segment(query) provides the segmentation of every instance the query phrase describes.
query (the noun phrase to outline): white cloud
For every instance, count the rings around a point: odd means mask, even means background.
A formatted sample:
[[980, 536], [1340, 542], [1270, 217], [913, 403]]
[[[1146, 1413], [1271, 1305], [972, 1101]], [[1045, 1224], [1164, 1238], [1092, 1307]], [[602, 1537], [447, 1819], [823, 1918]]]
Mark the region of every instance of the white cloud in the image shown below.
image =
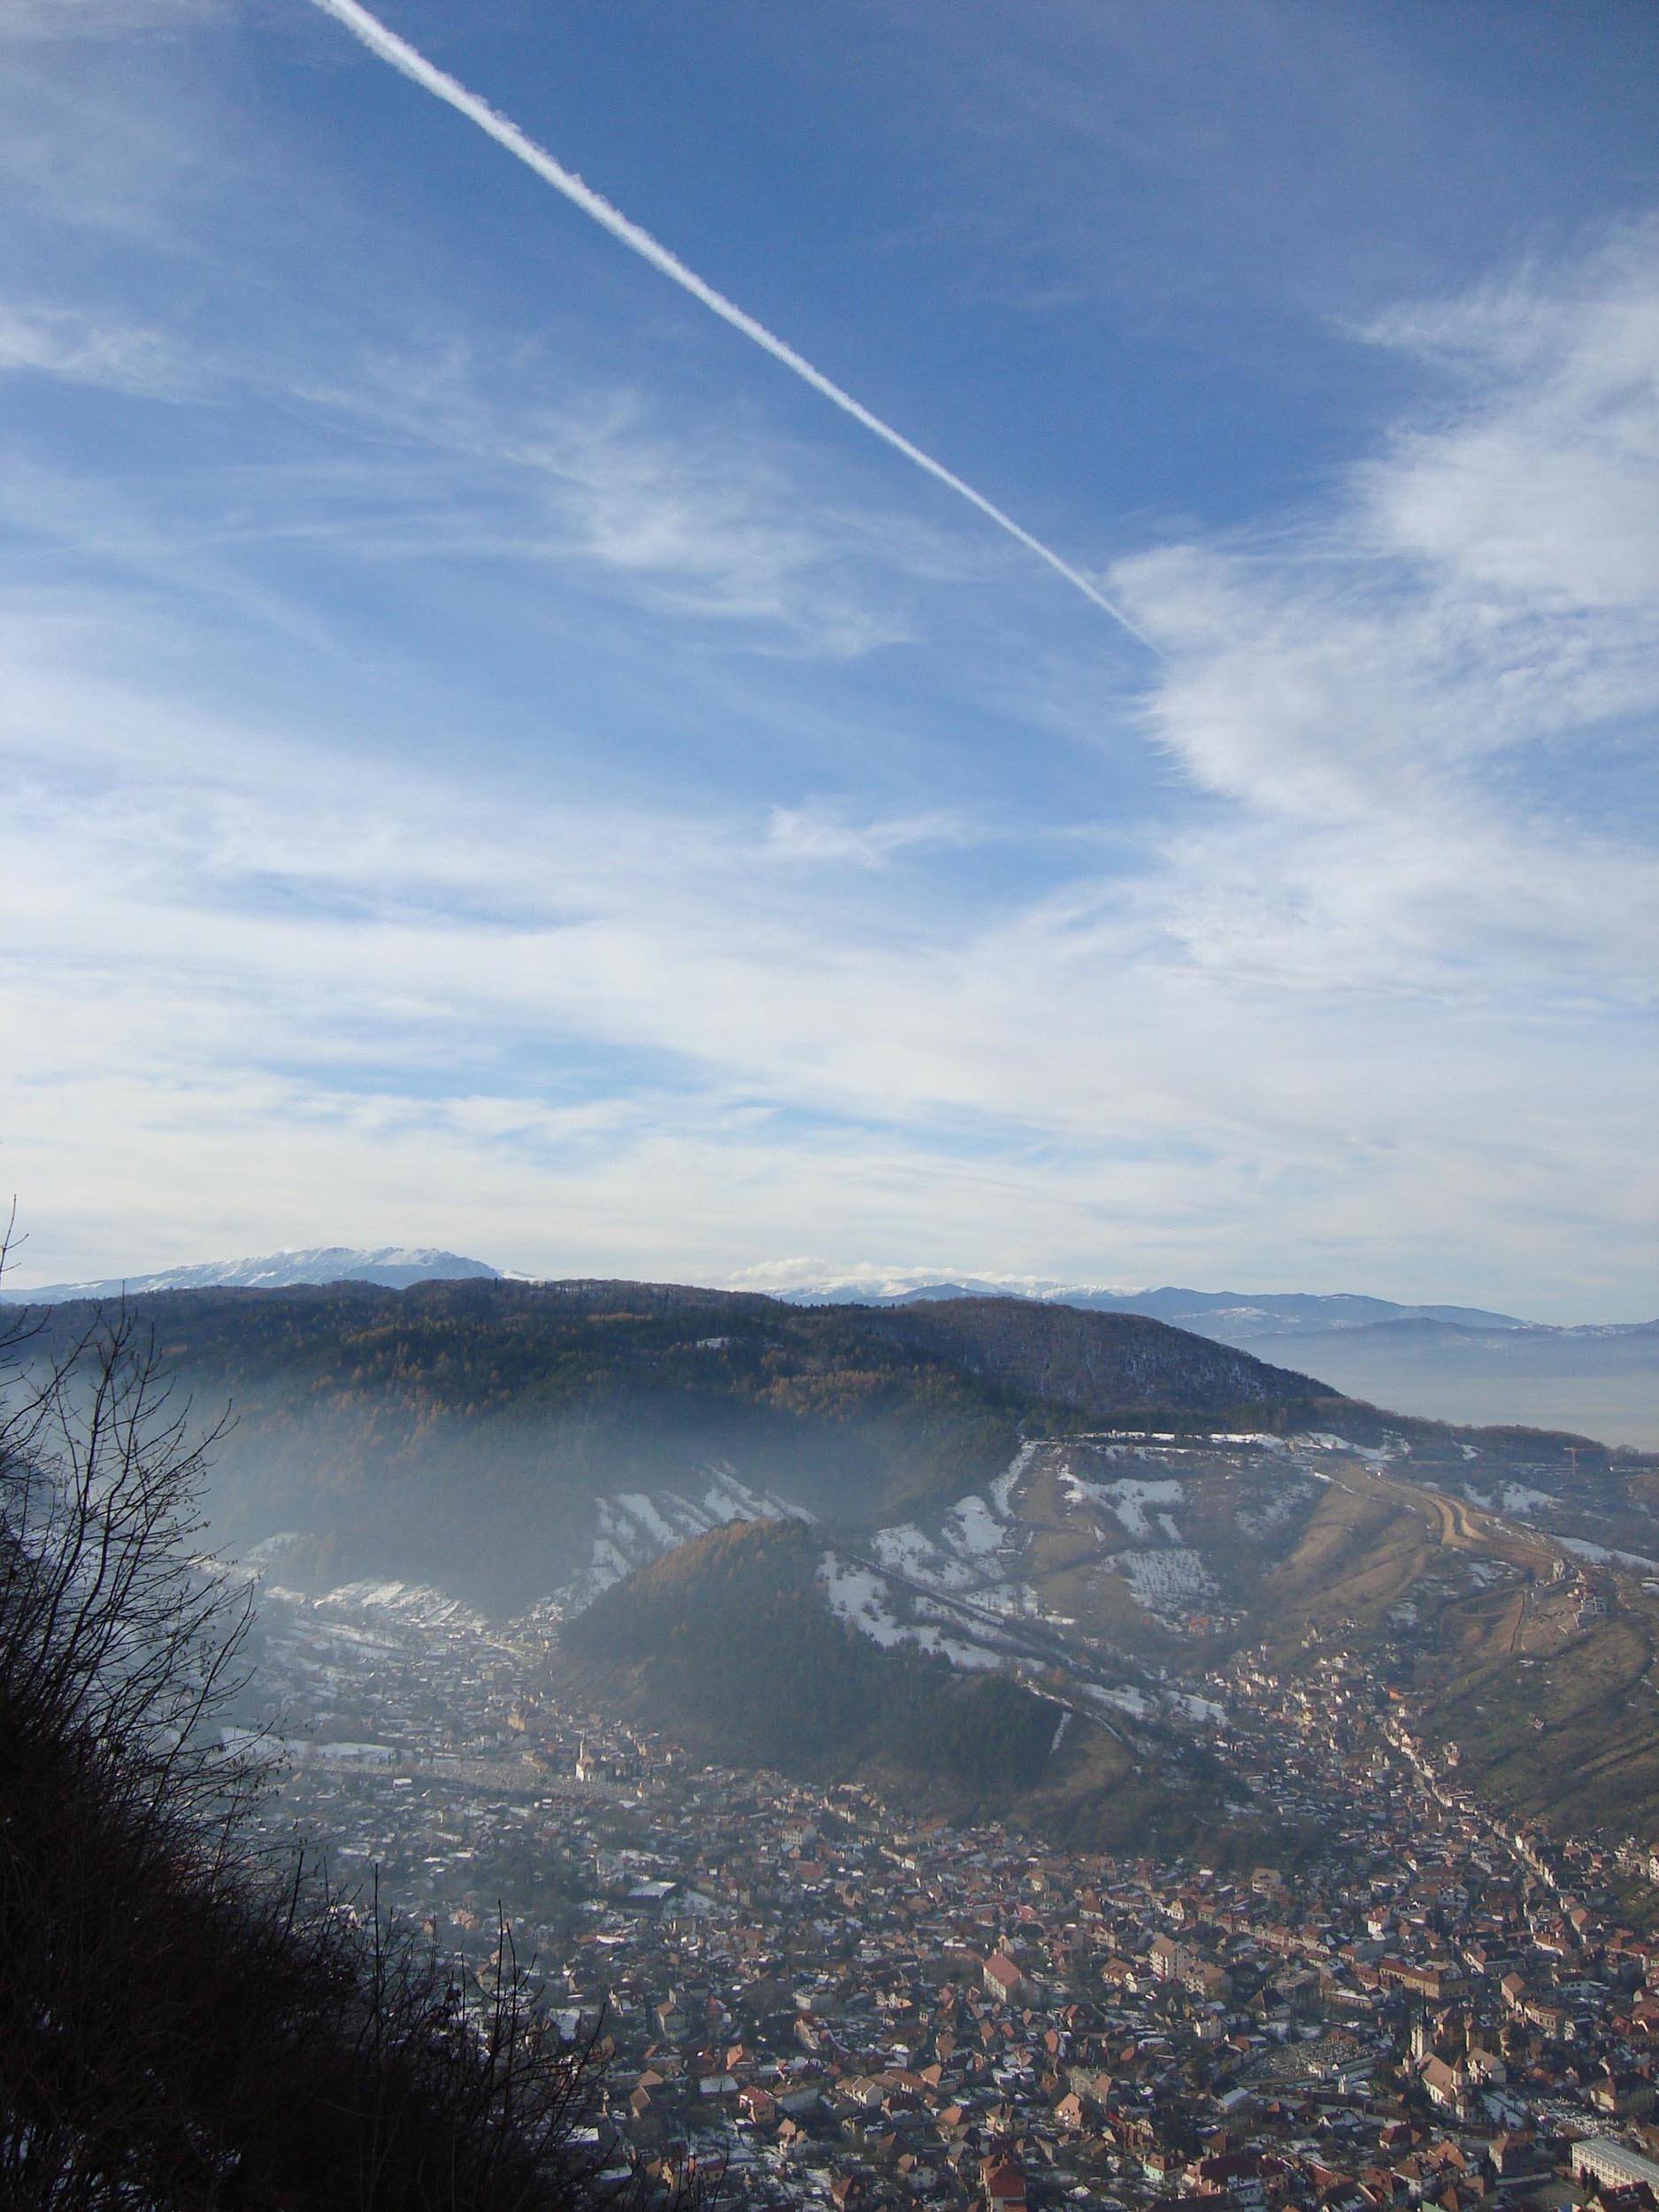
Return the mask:
[[7, 0], [0, 12], [0, 40], [55, 42], [115, 37], [197, 27], [225, 13], [225, 0]]
[[792, 807], [774, 806], [769, 811], [765, 836], [765, 851], [784, 860], [809, 864], [849, 864], [864, 870], [880, 869], [902, 854], [930, 848], [960, 847], [983, 841], [983, 834], [959, 818], [943, 812], [854, 822], [839, 810], [821, 804]]
[[[781, 472], [714, 441], [669, 447], [641, 422], [549, 421], [531, 451], [512, 457], [537, 472], [549, 504], [570, 534], [566, 555], [628, 581], [644, 603], [680, 616], [731, 624], [767, 625], [822, 657], [854, 657], [905, 639], [910, 627], [889, 603], [885, 609], [853, 574], [834, 515], [807, 510]], [[868, 549], [862, 532], [855, 541], [861, 555]]]
[[1458, 394], [1436, 420], [1410, 422], [1340, 488], [1332, 507], [1255, 544], [1179, 546], [1125, 565], [1117, 583], [1171, 656], [1148, 705], [1149, 726], [1198, 784], [1233, 803], [1225, 824], [1169, 849], [1185, 896], [1170, 902], [1170, 925], [1194, 959], [1306, 987], [1450, 997], [1463, 1003], [1651, 1002], [1651, 947], [1659, 933], [1659, 879], [1639, 808], [1626, 828], [1621, 779], [1638, 798], [1659, 705], [1659, 227], [1648, 227], [1549, 286], [1540, 275], [1450, 306], [1391, 316], [1380, 334], [1460, 371]]
[[1608, 618], [1632, 612], [1650, 625], [1659, 596], [1659, 509], [1652, 495], [1659, 461], [1659, 220], [1632, 227], [1562, 281], [1537, 273], [1449, 305], [1399, 311], [1379, 321], [1371, 334], [1379, 342], [1439, 359], [1462, 381], [1463, 397], [1448, 425], [1403, 433], [1390, 453], [1361, 477], [1368, 522], [1379, 549], [1438, 571], [1446, 588], [1513, 620], [1525, 614]]
[[0, 374], [20, 372], [142, 396], [180, 397], [191, 382], [172, 343], [156, 330], [96, 319], [58, 306], [24, 306], [0, 299]]
[[15, 309], [0, 303], [0, 366], [146, 395], [275, 405], [288, 421], [284, 451], [275, 459], [196, 472], [182, 461], [146, 481], [62, 480], [21, 462], [9, 472], [0, 505], [26, 528], [122, 559], [136, 575], [171, 584], [188, 572], [196, 586], [314, 628], [297, 602], [280, 615], [256, 575], [261, 554], [288, 547], [363, 571], [400, 565], [433, 572], [488, 563], [602, 593], [656, 615], [717, 630], [725, 644], [757, 653], [833, 661], [855, 659], [912, 634], [903, 598], [947, 568], [940, 538], [919, 529], [885, 528], [882, 514], [818, 505], [803, 489], [805, 457], [704, 427], [671, 428], [636, 395], [565, 391], [557, 402], [540, 395], [542, 375], [521, 364], [507, 391], [494, 391], [465, 351], [376, 353], [321, 388], [296, 376], [287, 363], [178, 341], [52, 308]]
[[[942, 744], [909, 792], [785, 801], [759, 759], [748, 797], [657, 804], [595, 774], [580, 791], [465, 749], [495, 700], [481, 664], [434, 698], [410, 671], [354, 671], [326, 580], [402, 588], [407, 625], [474, 568], [572, 580], [721, 638], [833, 663], [924, 631], [922, 587], [992, 580], [956, 541], [807, 498], [804, 457], [734, 434], [672, 431], [641, 398], [541, 397], [534, 364], [494, 384], [464, 348], [357, 357], [326, 390], [278, 357], [262, 373], [306, 434], [270, 465], [132, 490], [11, 471], [11, 518], [140, 588], [18, 591], [4, 652], [8, 805], [0, 833], [11, 972], [4, 1166], [37, 1225], [33, 1271], [58, 1277], [276, 1244], [424, 1237], [529, 1268], [734, 1273], [765, 1251], [950, 1251], [983, 1273], [1299, 1282], [1516, 1304], [1627, 1308], [1652, 1248], [1651, 1195], [1635, 1183], [1659, 1101], [1642, 1016], [1659, 930], [1651, 849], [1617, 803], [1659, 705], [1659, 618], [1644, 584], [1658, 511], [1645, 233], [1592, 271], [1393, 318], [1382, 334], [1455, 377], [1317, 510], [1248, 541], [1192, 540], [1120, 566], [1114, 584], [1168, 653], [1142, 716], [1185, 789], [1097, 875], [1097, 820], [1053, 819], [1034, 773], [1026, 870], [994, 867], [1020, 841], [965, 798], [934, 806]], [[96, 326], [34, 311], [0, 325], [0, 360], [116, 378], [126, 356]], [[335, 650], [339, 709], [319, 730], [258, 680], [286, 625], [288, 649]], [[247, 624], [243, 715], [216, 714], [197, 657], [225, 616]], [[252, 557], [303, 532], [335, 558], [294, 591]], [[953, 609], [945, 652], [1004, 650], [980, 591]], [[605, 752], [603, 713], [553, 705], [560, 758]], [[380, 727], [403, 715], [448, 766], [414, 767], [357, 719], [372, 699]], [[852, 718], [812, 701], [833, 789]], [[196, 373], [257, 396], [259, 366], [218, 358]]]
[[[1649, 1232], [1621, 1163], [1637, 1156], [1653, 1087], [1612, 1036], [1569, 1010], [1472, 1010], [1453, 979], [1295, 975], [1301, 917], [1255, 941], [1248, 858], [1217, 890], [1209, 940], [1191, 913], [1193, 854], [1124, 899], [1103, 886], [1047, 902], [987, 904], [967, 932], [941, 915], [902, 846], [874, 872], [856, 844], [804, 868], [763, 816], [548, 804], [219, 722], [95, 681], [84, 667], [12, 687], [13, 793], [4, 864], [13, 956], [7, 1166], [38, 1222], [37, 1270], [96, 1269], [100, 1217], [166, 1259], [212, 1248], [418, 1232], [527, 1267], [729, 1272], [833, 1225], [842, 1257], [900, 1246], [979, 1256], [978, 1269], [1119, 1279], [1202, 1273], [1472, 1291], [1561, 1261], [1551, 1222], [1564, 1211], [1597, 1248], [1579, 1280], [1637, 1265]], [[1460, 1241], [1480, 1255], [1481, 1279], [1446, 1286], [1445, 1252]]]

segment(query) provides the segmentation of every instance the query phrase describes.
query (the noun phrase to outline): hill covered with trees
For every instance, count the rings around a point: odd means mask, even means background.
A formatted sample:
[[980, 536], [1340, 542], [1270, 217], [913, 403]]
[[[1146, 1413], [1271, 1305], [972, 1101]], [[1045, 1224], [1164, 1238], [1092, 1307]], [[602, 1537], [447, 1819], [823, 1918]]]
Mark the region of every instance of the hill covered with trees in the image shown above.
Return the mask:
[[1003, 1802], [1041, 1781], [1060, 1712], [1005, 1674], [959, 1675], [944, 1660], [912, 1650], [885, 1650], [834, 1617], [816, 1579], [823, 1540], [799, 1522], [734, 1523], [685, 1545], [610, 1590], [564, 1628], [565, 1650], [606, 1670], [609, 1702], [622, 1697], [730, 1758], [820, 1778], [888, 1770], [960, 1803]]
[[[318, 1574], [394, 1573], [439, 1580], [491, 1608], [516, 1608], [566, 1578], [588, 1554], [595, 1496], [681, 1482], [717, 1461], [749, 1483], [848, 1525], [873, 1526], [956, 1496], [1006, 1466], [1026, 1424], [1048, 1430], [1153, 1418], [1163, 1426], [1296, 1424], [1333, 1405], [1316, 1382], [1141, 1317], [1086, 1314], [984, 1299], [917, 1310], [794, 1307], [772, 1299], [672, 1286], [602, 1282], [532, 1285], [480, 1280], [424, 1285], [399, 1293], [367, 1286], [157, 1294], [131, 1302], [133, 1321], [153, 1337], [180, 1390], [205, 1409], [234, 1404], [236, 1422], [215, 1451], [211, 1502], [217, 1532], [234, 1548], [284, 1530], [303, 1530], [318, 1549]], [[42, 1317], [48, 1351], [87, 1327], [91, 1309], [68, 1304]]]

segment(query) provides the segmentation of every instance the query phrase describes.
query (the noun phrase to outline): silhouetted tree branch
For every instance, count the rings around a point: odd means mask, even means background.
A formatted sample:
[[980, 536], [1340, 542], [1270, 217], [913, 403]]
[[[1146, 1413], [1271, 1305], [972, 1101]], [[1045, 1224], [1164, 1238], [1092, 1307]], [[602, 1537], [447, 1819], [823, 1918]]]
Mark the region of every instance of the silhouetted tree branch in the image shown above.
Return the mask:
[[220, 1723], [243, 1680], [251, 1586], [202, 1553], [201, 1477], [219, 1425], [198, 1433], [188, 1405], [174, 1404], [154, 1347], [130, 1309], [115, 1308], [46, 1362], [35, 1317], [22, 1309], [0, 1329], [0, 2200], [10, 2208], [291, 2208], [293, 2212], [577, 2212], [603, 2194], [585, 2127], [597, 2103], [593, 2049], [564, 2047], [534, 2003], [503, 1926], [503, 1971], [484, 1998], [373, 1897], [343, 1898], [303, 1859], [280, 1879], [253, 1843], [247, 1817], [261, 1770], [222, 1749]]

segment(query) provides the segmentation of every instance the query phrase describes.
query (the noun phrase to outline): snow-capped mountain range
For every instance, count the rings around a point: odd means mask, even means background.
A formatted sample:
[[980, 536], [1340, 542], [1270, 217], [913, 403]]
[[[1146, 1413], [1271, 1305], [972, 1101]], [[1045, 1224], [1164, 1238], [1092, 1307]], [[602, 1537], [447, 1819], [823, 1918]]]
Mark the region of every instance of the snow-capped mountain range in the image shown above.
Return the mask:
[[485, 1263], [436, 1248], [393, 1247], [367, 1249], [332, 1247], [283, 1251], [258, 1256], [189, 1265], [124, 1278], [108, 1278], [0, 1291], [0, 1296], [12, 1302], [54, 1303], [80, 1299], [108, 1299], [153, 1292], [231, 1287], [273, 1288], [357, 1280], [402, 1289], [420, 1282], [498, 1278], [499, 1271]]
[[869, 1270], [815, 1281], [793, 1280], [786, 1267], [775, 1287], [764, 1279], [768, 1270], [754, 1270], [743, 1284], [798, 1303], [901, 1304], [960, 1297], [1015, 1297], [1098, 1311], [1141, 1314], [1231, 1343], [1369, 1327], [1386, 1323], [1428, 1322], [1473, 1329], [1525, 1329], [1532, 1325], [1509, 1315], [1452, 1304], [1410, 1305], [1361, 1294], [1331, 1294], [1211, 1292], [1172, 1286], [1133, 1289], [1028, 1277], [941, 1277], [919, 1271]]
[[[1221, 1340], [1237, 1342], [1411, 1321], [1485, 1329], [1521, 1329], [1530, 1325], [1509, 1316], [1452, 1305], [1410, 1305], [1356, 1294], [1215, 1293], [1173, 1287], [1128, 1290], [1028, 1277], [942, 1277], [920, 1271], [858, 1270], [815, 1280], [800, 1280], [798, 1263], [750, 1270], [733, 1286], [801, 1304], [843, 1303], [899, 1304], [959, 1297], [1012, 1297], [1102, 1311], [1144, 1314]], [[434, 1248], [385, 1247], [371, 1249], [331, 1246], [180, 1266], [142, 1274], [72, 1281], [0, 1292], [15, 1302], [50, 1302], [157, 1292], [229, 1287], [271, 1288], [358, 1280], [399, 1289], [428, 1280], [500, 1279], [504, 1272], [484, 1262]]]

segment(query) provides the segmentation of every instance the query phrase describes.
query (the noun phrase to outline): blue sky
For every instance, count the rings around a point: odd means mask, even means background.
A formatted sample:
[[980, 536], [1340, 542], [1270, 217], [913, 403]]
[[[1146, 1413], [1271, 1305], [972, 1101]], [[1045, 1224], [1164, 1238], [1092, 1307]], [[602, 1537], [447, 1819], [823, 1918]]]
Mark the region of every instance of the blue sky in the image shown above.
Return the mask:
[[384, 19], [887, 420], [1001, 506], [1124, 608], [1146, 644], [609, 238], [503, 150], [298, 0], [7, 0], [0, 47], [0, 740], [6, 749], [4, 1171], [31, 1231], [20, 1281], [319, 1242], [439, 1241], [515, 1268], [779, 1284], [870, 1269], [1374, 1292], [1582, 1320], [1654, 1311], [1659, 661], [1659, 20], [1648, 7], [915, 4], [388, 0]]

